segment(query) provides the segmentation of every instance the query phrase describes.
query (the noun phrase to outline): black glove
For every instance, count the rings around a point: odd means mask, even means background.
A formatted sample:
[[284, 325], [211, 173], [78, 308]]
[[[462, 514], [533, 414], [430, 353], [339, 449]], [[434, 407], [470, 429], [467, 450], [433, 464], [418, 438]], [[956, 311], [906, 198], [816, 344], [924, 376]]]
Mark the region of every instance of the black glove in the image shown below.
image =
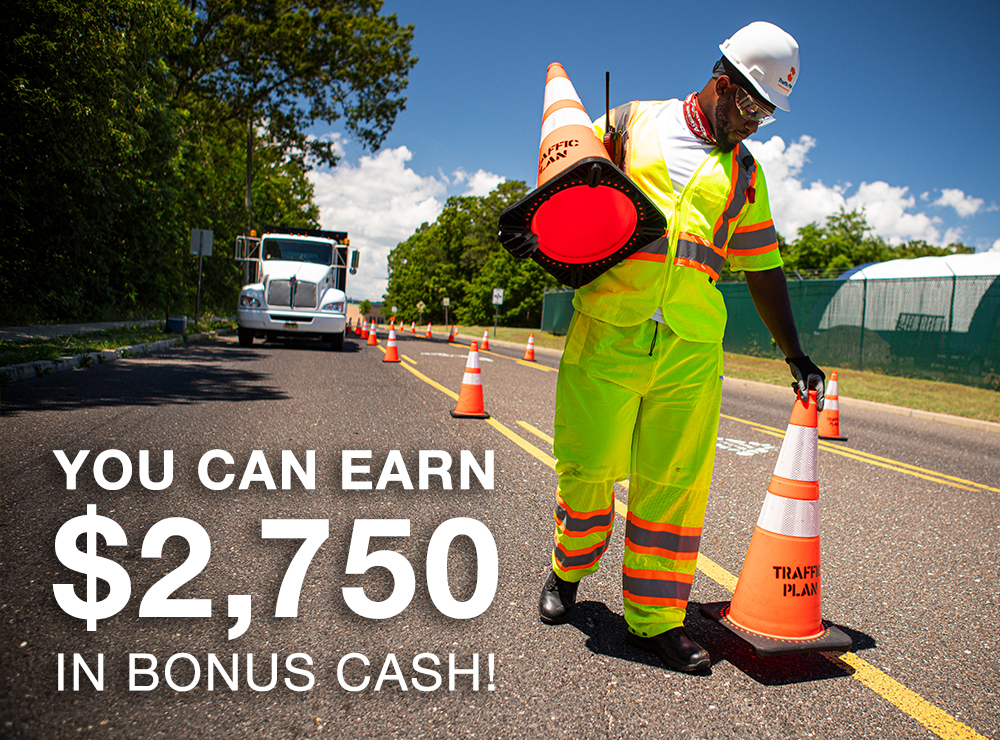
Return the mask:
[[786, 358], [786, 363], [790, 366], [790, 371], [795, 380], [791, 385], [804, 404], [808, 399], [808, 390], [817, 390], [817, 410], [823, 410], [825, 399], [825, 375], [821, 369], [812, 362], [807, 355], [793, 358]]

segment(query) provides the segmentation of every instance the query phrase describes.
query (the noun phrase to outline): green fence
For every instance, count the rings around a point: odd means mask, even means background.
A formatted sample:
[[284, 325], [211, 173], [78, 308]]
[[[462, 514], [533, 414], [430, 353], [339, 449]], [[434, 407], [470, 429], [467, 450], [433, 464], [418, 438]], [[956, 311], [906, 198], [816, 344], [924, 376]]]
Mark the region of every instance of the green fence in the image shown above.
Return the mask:
[[[865, 280], [789, 280], [789, 292], [802, 347], [818, 364], [863, 369], [996, 387], [1000, 382], [1000, 276], [955, 276], [946, 278], [916, 278]], [[780, 356], [754, 307], [745, 282], [720, 283], [718, 287], [725, 297], [729, 317], [723, 342], [726, 352], [760, 356]], [[547, 293], [543, 307], [542, 330], [564, 335], [572, 314], [572, 291]]]

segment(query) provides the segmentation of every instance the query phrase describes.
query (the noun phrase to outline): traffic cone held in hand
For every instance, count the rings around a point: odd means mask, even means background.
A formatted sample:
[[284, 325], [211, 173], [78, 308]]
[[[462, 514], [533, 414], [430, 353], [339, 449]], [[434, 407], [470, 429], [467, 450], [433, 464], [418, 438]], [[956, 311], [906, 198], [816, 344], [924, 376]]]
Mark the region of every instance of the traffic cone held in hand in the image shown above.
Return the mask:
[[522, 360], [531, 361], [535, 361], [534, 344], [534, 336], [532, 332], [529, 337], [524, 356]]
[[808, 402], [796, 400], [764, 502], [731, 603], [702, 604], [700, 613], [715, 620], [752, 646], [759, 657], [822, 651], [848, 651], [853, 643], [848, 635], [821, 619], [819, 491], [816, 392], [810, 390]]
[[818, 435], [820, 439], [839, 441], [848, 441], [840, 434], [838, 383], [837, 372], [833, 371], [826, 390], [824, 408], [818, 415]]
[[564, 68], [557, 62], [547, 68], [536, 191], [503, 211], [499, 218], [499, 238], [503, 246], [517, 258], [530, 257], [563, 283], [575, 288], [582, 286], [645, 245], [665, 235], [666, 219], [648, 197], [622, 172], [626, 164], [612, 162]]
[[489, 417], [484, 408], [484, 399], [477, 342], [472, 341], [456, 409], [450, 412], [452, 416], [458, 418], [475, 418], [484, 419]]
[[383, 362], [400, 362], [395, 331], [392, 327], [390, 329], [387, 342], [386, 351], [383, 358]]
[[489, 351], [489, 336], [488, 329], [484, 331], [483, 341], [482, 339], [481, 349], [485, 351]]

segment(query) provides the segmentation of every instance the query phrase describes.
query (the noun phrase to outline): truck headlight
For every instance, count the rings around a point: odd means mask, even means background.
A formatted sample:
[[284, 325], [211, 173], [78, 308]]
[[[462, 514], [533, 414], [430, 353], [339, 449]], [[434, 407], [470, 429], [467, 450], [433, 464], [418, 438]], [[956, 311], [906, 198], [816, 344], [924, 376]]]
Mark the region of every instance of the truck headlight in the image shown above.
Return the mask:
[[241, 307], [260, 307], [260, 301], [256, 297], [251, 294], [241, 294], [239, 300]]
[[329, 311], [341, 313], [345, 313], [346, 309], [346, 301], [335, 301], [323, 304], [321, 310], [325, 311]]

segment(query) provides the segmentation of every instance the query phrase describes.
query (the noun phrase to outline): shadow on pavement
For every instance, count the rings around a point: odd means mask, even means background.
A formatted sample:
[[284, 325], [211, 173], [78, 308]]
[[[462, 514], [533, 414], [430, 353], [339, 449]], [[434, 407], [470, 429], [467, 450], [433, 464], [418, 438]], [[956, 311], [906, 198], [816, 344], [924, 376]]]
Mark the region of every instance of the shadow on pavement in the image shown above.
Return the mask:
[[[688, 635], [708, 650], [712, 658], [712, 666], [725, 660], [759, 684], [770, 686], [794, 684], [845, 677], [850, 671], [842, 664], [834, 662], [818, 653], [762, 658], [758, 657], [751, 648], [715, 622], [702, 617], [698, 610], [698, 604], [690, 601], [685, 620], [685, 627]], [[625, 640], [627, 626], [623, 616], [612, 612], [601, 602], [583, 601], [578, 603], [567, 623], [575, 627], [588, 636], [586, 646], [591, 652], [670, 671], [655, 655], [628, 645]], [[875, 647], [872, 637], [837, 625], [854, 639], [854, 651]]]

